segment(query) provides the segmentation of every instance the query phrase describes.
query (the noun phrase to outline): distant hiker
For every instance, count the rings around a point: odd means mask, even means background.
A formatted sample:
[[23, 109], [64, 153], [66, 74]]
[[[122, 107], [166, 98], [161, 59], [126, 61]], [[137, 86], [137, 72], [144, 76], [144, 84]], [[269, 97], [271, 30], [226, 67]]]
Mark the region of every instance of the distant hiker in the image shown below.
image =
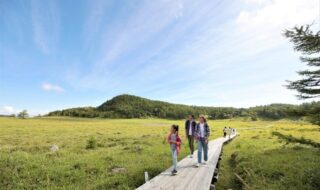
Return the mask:
[[234, 128], [232, 128], [232, 134], [235, 134], [236, 133], [236, 129]]
[[203, 149], [204, 157], [204, 165], [208, 159], [208, 139], [210, 135], [210, 130], [209, 125], [208, 125], [204, 116], [200, 116], [199, 119], [199, 123], [196, 125], [195, 130], [195, 136], [196, 140], [198, 143], [198, 163], [195, 165], [198, 167], [200, 166], [202, 159], [202, 151]]
[[227, 127], [224, 127], [223, 132], [223, 136], [226, 137], [227, 133]]
[[177, 157], [180, 151], [181, 147], [181, 139], [179, 135], [178, 134], [179, 126], [177, 125], [172, 125], [171, 128], [170, 132], [168, 136], [168, 143], [170, 144], [170, 148], [172, 156], [173, 162], [173, 169], [171, 173], [173, 175], [177, 174]]
[[188, 120], [186, 120], [185, 124], [185, 128], [186, 136], [188, 140], [190, 151], [190, 157], [192, 158], [194, 150], [194, 134], [196, 123], [196, 121], [194, 119], [194, 115], [189, 115]]
[[231, 127], [229, 127], [228, 132], [229, 139], [230, 139], [232, 131]]

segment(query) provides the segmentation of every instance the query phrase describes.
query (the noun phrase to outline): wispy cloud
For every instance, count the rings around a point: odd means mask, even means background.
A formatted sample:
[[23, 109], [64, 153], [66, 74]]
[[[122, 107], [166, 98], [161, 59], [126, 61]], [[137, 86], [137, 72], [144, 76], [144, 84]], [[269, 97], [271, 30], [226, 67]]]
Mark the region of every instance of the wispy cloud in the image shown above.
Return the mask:
[[3, 115], [9, 115], [17, 113], [16, 112], [12, 106], [3, 106], [0, 110], [0, 114]]
[[42, 52], [47, 54], [51, 52], [56, 50], [56, 46], [58, 41], [58, 37], [60, 21], [59, 12], [56, 2], [56, 1], [51, 0], [47, 1], [36, 0], [32, 0], [31, 3], [31, 8], [32, 8], [31, 12], [34, 36], [34, 39], [35, 43]]
[[97, 41], [97, 38], [95, 38], [103, 27], [105, 23], [104, 21], [108, 7], [112, 6], [112, 1], [100, 0], [96, 0], [93, 4], [93, 2], [89, 0], [85, 3], [88, 8], [87, 14], [88, 14], [86, 19], [84, 23], [84, 32], [83, 30], [85, 41], [85, 45], [90, 47], [93, 43]]
[[[195, 1], [171, 1], [166, 0], [162, 1], [140, 1], [136, 3], [129, 3], [124, 6], [117, 6], [115, 2], [111, 3], [99, 2], [91, 6], [84, 29], [87, 39], [95, 50], [90, 56], [90, 64], [86, 65], [86, 69], [77, 71], [70, 69], [68, 76], [71, 85], [79, 88], [104, 92], [110, 92], [114, 95], [124, 92], [132, 93], [153, 98], [162, 97], [172, 100], [180, 100], [187, 99], [196, 103], [202, 100], [208, 103], [219, 100], [230, 103], [234, 95], [231, 91], [228, 96], [222, 96], [227, 89], [232, 89], [235, 93], [239, 93], [238, 97], [243, 97], [237, 105], [247, 104], [253, 99], [246, 95], [246, 91], [239, 89], [260, 90], [261, 86], [268, 85], [270, 89], [273, 84], [278, 84], [273, 88], [278, 90], [285, 78], [296, 71], [298, 60], [294, 63], [295, 57], [282, 33], [284, 29], [295, 25], [312, 23], [318, 16], [317, 11], [318, 4], [316, 0], [266, 0], [208, 1], [203, 0]], [[283, 97], [288, 94], [284, 88], [273, 95], [268, 91], [273, 100], [280, 101], [279, 97]], [[275, 76], [276, 82], [269, 85], [271, 75]], [[188, 94], [190, 89], [196, 89], [197, 93]], [[293, 97], [289, 101], [295, 101]], [[282, 68], [293, 68], [291, 70]], [[261, 96], [259, 100], [263, 101]]]
[[[198, 46], [197, 42], [199, 37], [207, 30], [206, 26], [210, 26], [209, 30], [214, 28], [213, 22], [217, 19], [212, 19], [211, 15], [213, 10], [218, 11], [220, 2], [212, 2], [207, 6], [203, 6], [205, 2], [193, 2], [191, 1], [185, 2], [178, 0], [176, 1], [161, 1], [153, 2], [147, 1], [137, 5], [130, 15], [126, 15], [127, 19], [120, 25], [115, 24], [113, 27], [106, 27], [104, 33], [102, 33], [102, 38], [99, 51], [101, 55], [96, 58], [98, 58], [94, 63], [90, 70], [81, 78], [77, 84], [89, 87], [96, 88], [110, 87], [114, 84], [119, 82], [118, 77], [125, 75], [129, 77], [140, 77], [139, 75], [145, 73], [144, 71], [153, 68], [157, 68], [162, 65], [167, 64], [171, 67], [186, 65], [188, 63], [173, 63], [178, 60], [165, 62], [165, 59], [154, 61], [161, 53], [166, 60], [168, 56], [172, 58], [176, 56], [180, 58], [188, 53], [185, 48], [191, 51]], [[205, 36], [212, 35], [212, 31]], [[206, 43], [209, 39], [203, 39]], [[174, 45], [178, 49], [172, 49]], [[202, 51], [199, 47], [197, 51]], [[184, 4], [188, 4], [187, 8]], [[150, 77], [145, 75], [142, 77]], [[155, 76], [154, 74], [149, 76]]]
[[48, 83], [43, 83], [41, 87], [42, 87], [43, 90], [48, 91], [60, 92], [64, 92], [64, 90], [61, 86]]

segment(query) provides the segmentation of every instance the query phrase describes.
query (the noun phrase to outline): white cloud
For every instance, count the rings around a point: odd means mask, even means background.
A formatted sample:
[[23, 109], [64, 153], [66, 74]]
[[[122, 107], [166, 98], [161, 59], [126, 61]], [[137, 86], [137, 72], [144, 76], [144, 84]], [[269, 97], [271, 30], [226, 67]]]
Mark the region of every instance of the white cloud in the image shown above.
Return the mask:
[[3, 115], [9, 115], [17, 113], [16, 112], [12, 106], [3, 106], [0, 110], [0, 114]]
[[284, 29], [293, 27], [299, 25], [311, 24], [317, 20], [318, 20], [318, 12], [319, 2], [315, 0], [256, 0], [244, 0], [246, 4], [248, 4], [251, 6], [245, 7], [249, 10], [242, 10], [236, 19], [237, 27], [242, 34], [248, 33], [247, 34], [252, 36], [251, 41], [259, 42], [264, 41], [268, 43], [275, 43], [277, 46], [283, 39], [281, 35]]
[[264, 0], [264, 5], [259, 8], [251, 10], [247, 10], [241, 11], [237, 20], [238, 24], [246, 29], [250, 29], [254, 28], [259, 29], [260, 26], [263, 29], [269, 28], [267, 29], [275, 28], [280, 26], [281, 28], [286, 27], [290, 27], [301, 24], [310, 24], [318, 18], [318, 1], [314, 0], [278, 0], [268, 1]]
[[48, 83], [43, 83], [42, 85], [42, 89], [46, 91], [52, 91], [59, 92], [63, 92], [64, 90], [63, 88], [57, 85], [52, 84]]

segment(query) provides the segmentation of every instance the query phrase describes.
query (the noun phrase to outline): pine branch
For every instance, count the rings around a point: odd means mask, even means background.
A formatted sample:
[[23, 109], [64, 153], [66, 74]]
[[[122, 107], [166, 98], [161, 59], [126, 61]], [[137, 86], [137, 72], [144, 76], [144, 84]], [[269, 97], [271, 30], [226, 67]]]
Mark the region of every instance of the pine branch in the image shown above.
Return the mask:
[[319, 78], [320, 76], [320, 69], [318, 70], [312, 71], [308, 70], [300, 71], [296, 72], [300, 75], [305, 76], [309, 76], [311, 78]]
[[[284, 34], [294, 45], [294, 50], [298, 51], [306, 55], [316, 54], [316, 57], [305, 57], [307, 56], [300, 57], [301, 62], [306, 62], [308, 66], [316, 67], [320, 67], [320, 59], [319, 55], [320, 51], [320, 30], [316, 34], [310, 29], [310, 25], [305, 25], [307, 26], [295, 27], [290, 30], [286, 30]], [[295, 81], [287, 81], [289, 84], [285, 86], [289, 89], [299, 92], [298, 98], [302, 99], [314, 98], [320, 96], [320, 68], [313, 70], [308, 70], [298, 71], [298, 74], [304, 77], [303, 79]]]
[[320, 32], [317, 32], [315, 35], [310, 29], [310, 25], [305, 25], [307, 26], [295, 27], [290, 30], [286, 30], [284, 34], [285, 37], [289, 38], [292, 43], [293, 41], [294, 46], [294, 50], [299, 51], [305, 54], [313, 54], [319, 52], [320, 52]]
[[300, 57], [301, 62], [306, 62], [308, 66], [320, 66], [320, 57], [311, 57], [313, 58], [309, 57]]

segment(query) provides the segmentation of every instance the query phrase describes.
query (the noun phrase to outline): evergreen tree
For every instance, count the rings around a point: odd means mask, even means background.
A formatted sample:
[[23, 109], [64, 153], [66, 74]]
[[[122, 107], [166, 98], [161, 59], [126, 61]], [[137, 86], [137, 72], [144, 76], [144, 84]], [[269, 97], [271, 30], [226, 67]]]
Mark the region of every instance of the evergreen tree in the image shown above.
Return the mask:
[[287, 88], [298, 91], [300, 95], [296, 95], [301, 99], [304, 99], [320, 97], [320, 54], [319, 56], [320, 50], [320, 31], [315, 33], [310, 29], [310, 25], [305, 25], [307, 26], [296, 27], [290, 30], [286, 30], [284, 34], [294, 45], [294, 50], [302, 53], [304, 55], [300, 57], [300, 60], [308, 65], [312, 69], [308, 70], [298, 71], [298, 74], [302, 76], [302, 79], [295, 81], [288, 81]]
[[[315, 33], [310, 29], [310, 25], [305, 25], [307, 26], [296, 27], [290, 30], [286, 30], [284, 34], [294, 45], [294, 50], [301, 52], [303, 56], [300, 57], [300, 60], [306, 64], [313, 69], [298, 71], [298, 74], [302, 76], [302, 79], [295, 81], [288, 81], [287, 88], [295, 90], [299, 92], [299, 95], [296, 95], [301, 99], [307, 99], [320, 97], [320, 31]], [[315, 124], [320, 125], [320, 107], [315, 106], [312, 110], [307, 110], [310, 121]]]

